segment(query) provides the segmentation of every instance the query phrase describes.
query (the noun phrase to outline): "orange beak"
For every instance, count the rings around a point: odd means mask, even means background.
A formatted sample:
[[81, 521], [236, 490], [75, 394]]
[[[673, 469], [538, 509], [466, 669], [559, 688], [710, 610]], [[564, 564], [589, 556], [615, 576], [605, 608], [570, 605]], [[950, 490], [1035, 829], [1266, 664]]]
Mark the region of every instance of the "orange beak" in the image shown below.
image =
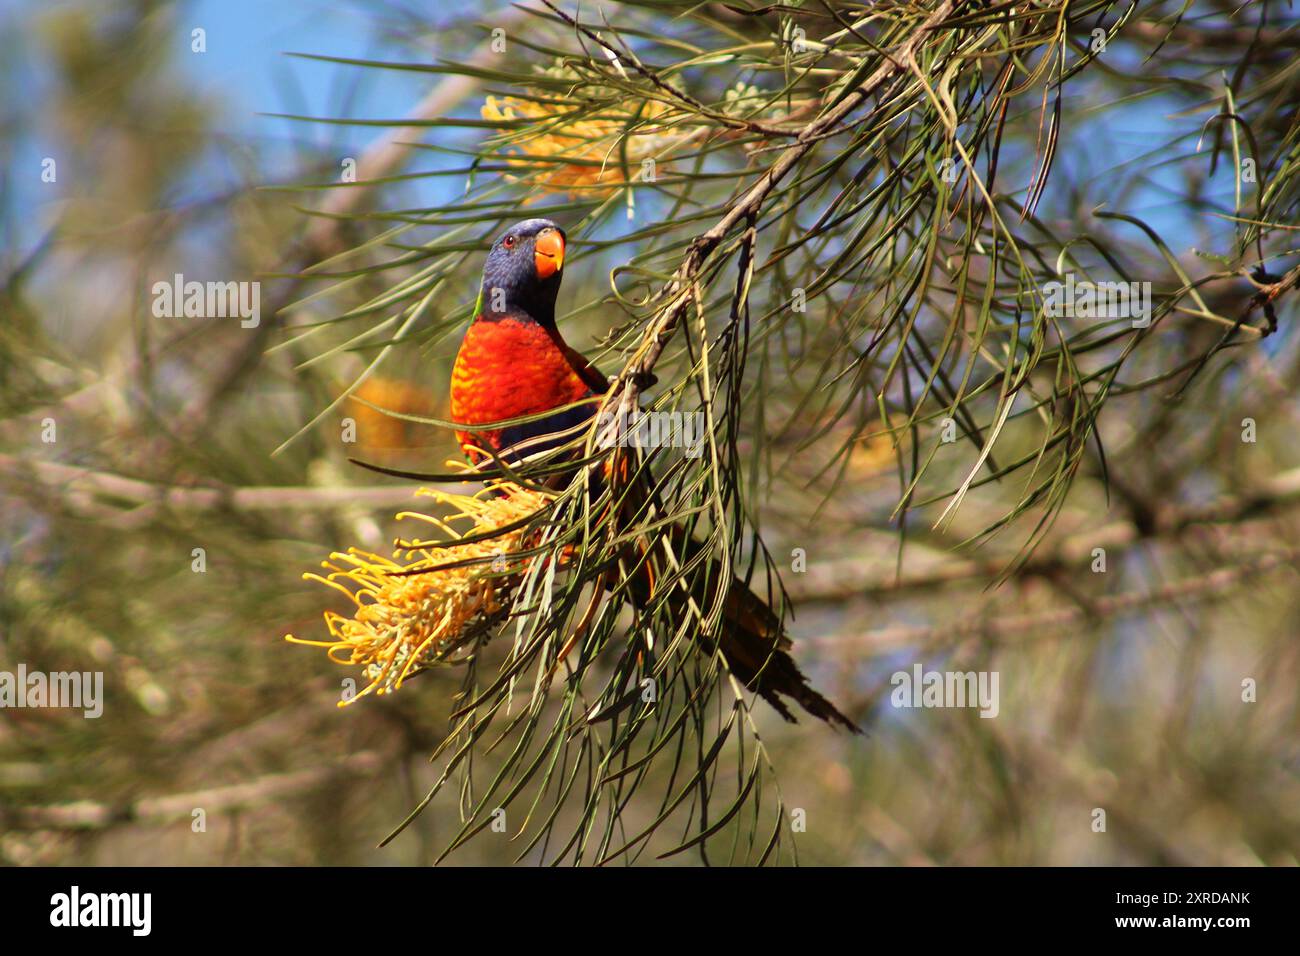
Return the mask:
[[547, 228], [537, 235], [534, 243], [536, 272], [539, 278], [546, 279], [562, 269], [564, 257], [565, 245], [564, 237], [557, 229]]

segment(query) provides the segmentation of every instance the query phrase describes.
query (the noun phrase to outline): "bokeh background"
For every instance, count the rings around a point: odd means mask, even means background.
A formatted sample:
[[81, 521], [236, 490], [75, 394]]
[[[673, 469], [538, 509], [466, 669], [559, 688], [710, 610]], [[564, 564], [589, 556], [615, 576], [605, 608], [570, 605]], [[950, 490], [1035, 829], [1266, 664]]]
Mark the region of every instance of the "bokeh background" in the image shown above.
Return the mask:
[[[303, 333], [381, 294], [414, 266], [349, 274], [329, 261], [393, 222], [309, 215], [448, 207], [476, 174], [456, 171], [490, 131], [471, 124], [403, 128], [391, 122], [413, 114], [477, 120], [491, 83], [288, 56], [293, 53], [430, 64], [482, 51], [494, 25], [525, 29], [505, 7], [409, 2], [2, 2], [0, 47], [0, 669], [102, 670], [107, 703], [98, 721], [62, 710], [0, 710], [0, 860], [8, 864], [425, 864], [459, 828], [455, 794], [445, 793], [391, 846], [375, 846], [428, 790], [455, 683], [434, 675], [391, 697], [338, 709], [341, 670], [283, 635], [320, 636], [327, 595], [300, 577], [333, 548], [387, 544], [413, 484], [356, 469], [347, 458], [435, 471], [456, 451], [446, 430], [384, 415], [371, 406], [445, 418], [448, 372], [486, 243], [476, 228], [464, 233], [468, 259], [406, 339], [374, 317]], [[785, 806], [806, 811], [798, 859], [815, 864], [1295, 864], [1300, 847], [1300, 587], [1300, 411], [1294, 293], [1277, 300], [1278, 333], [1215, 356], [1193, 382], [1115, 395], [1098, 424], [1106, 459], [1089, 457], [1049, 533], [1004, 582], [1034, 518], [976, 547], [965, 542], [1017, 501], [1019, 480], [978, 489], [941, 531], [932, 527], [944, 503], [917, 509], [900, 556], [895, 444], [791, 401], [767, 454], [760, 527], [774, 555], [805, 551], [807, 570], [786, 572], [798, 658], [823, 690], [869, 729], [861, 739], [759, 713]], [[1240, 62], [1257, 20], [1228, 29], [1228, 5], [1201, 3], [1157, 53], [1177, 4], [1142, 4], [1103, 72], [1070, 89], [1055, 167], [1038, 216], [1079, 228], [1100, 203], [1152, 224], [1184, 263], [1225, 249], [1236, 177], [1208, 154], [1202, 86]], [[590, 353], [627, 317], [610, 300], [609, 272], [635, 251], [617, 241], [665, 211], [660, 197], [639, 194], [629, 215], [621, 199], [580, 233], [566, 270], [567, 339]], [[890, 707], [890, 674], [913, 666], [1000, 673], [1000, 715]], [[153, 316], [150, 286], [173, 277], [262, 282], [262, 325]], [[1267, 4], [1275, 129], [1260, 138], [1293, 146], [1300, 34], [1286, 6]], [[1224, 330], [1190, 321], [1170, 326], [1139, 362], [1144, 376], [1176, 369]], [[1023, 187], [1033, 178], [1034, 117], [1009, 133], [1002, 180]], [[457, 863], [509, 863], [518, 848], [487, 832], [450, 857]], [[350, 157], [393, 178], [370, 190], [328, 189]], [[1254, 290], [1243, 278], [1209, 292], [1234, 315]], [[358, 391], [371, 405], [340, 397], [388, 344], [384, 364]], [[813, 335], [790, 374], [829, 360]], [[424, 236], [460, 227], [445, 212], [417, 225]], [[814, 299], [810, 323], [835, 324], [837, 306]], [[959, 481], [972, 462], [970, 449], [944, 473]], [[1134, 230], [1130, 254], [1160, 259]], [[357, 422], [357, 444], [339, 440], [347, 417]], [[510, 54], [546, 66], [546, 58], [520, 45]], [[1010, 432], [1007, 457], [1033, 441]], [[57, 423], [57, 442], [41, 441], [45, 420]], [[45, 158], [56, 159], [56, 181], [42, 180]]]

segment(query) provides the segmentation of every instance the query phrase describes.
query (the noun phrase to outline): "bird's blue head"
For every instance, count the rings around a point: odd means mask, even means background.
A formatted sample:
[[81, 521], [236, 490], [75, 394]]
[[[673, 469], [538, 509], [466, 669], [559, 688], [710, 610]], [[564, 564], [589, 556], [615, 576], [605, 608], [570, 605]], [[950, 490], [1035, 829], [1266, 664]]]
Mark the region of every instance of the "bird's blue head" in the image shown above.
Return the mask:
[[555, 320], [555, 303], [561, 281], [566, 242], [565, 232], [551, 220], [537, 218], [526, 220], [512, 226], [493, 243], [485, 263], [477, 313], [488, 319], [522, 311], [541, 324], [553, 325]]

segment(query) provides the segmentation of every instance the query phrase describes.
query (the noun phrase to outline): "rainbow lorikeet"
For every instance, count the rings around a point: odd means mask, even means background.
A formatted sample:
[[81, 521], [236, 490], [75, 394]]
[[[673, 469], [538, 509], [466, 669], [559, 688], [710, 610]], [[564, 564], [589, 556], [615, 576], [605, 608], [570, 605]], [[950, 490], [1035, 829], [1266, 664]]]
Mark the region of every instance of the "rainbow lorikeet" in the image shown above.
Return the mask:
[[[457, 430], [457, 438], [471, 462], [482, 459], [487, 448], [507, 462], [566, 443], [597, 413], [597, 402], [564, 408], [607, 391], [608, 381], [588, 360], [564, 342], [556, 325], [555, 308], [564, 263], [566, 235], [558, 225], [546, 219], [528, 219], [513, 226], [492, 245], [485, 264], [478, 306], [462, 343], [452, 372], [450, 408], [454, 422], [467, 426], [500, 422], [564, 409], [523, 424], [479, 430]], [[787, 720], [794, 720], [780, 695], [793, 699], [812, 715], [858, 732], [858, 728], [809, 685], [788, 653], [790, 643], [776, 614], [742, 582], [734, 579], [725, 601], [719, 646], [733, 674], [771, 703]], [[653, 597], [653, 576], [647, 571], [628, 583], [633, 600], [643, 606]], [[701, 546], [682, 531], [672, 536], [689, 556]]]

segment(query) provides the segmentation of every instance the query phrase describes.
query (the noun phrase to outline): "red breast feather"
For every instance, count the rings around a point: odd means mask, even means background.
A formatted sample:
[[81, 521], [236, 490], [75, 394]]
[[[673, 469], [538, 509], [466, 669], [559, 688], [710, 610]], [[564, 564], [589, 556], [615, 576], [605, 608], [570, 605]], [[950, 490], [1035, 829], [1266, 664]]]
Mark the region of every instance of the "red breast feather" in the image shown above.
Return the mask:
[[[451, 388], [451, 415], [457, 423], [471, 424], [494, 422], [520, 417], [567, 405], [593, 394], [591, 386], [570, 359], [570, 352], [556, 334], [528, 319], [507, 318], [474, 320], [464, 337], [453, 369]], [[469, 450], [471, 446], [490, 447], [495, 451], [502, 447], [502, 429], [491, 429], [479, 432], [457, 431], [457, 438], [471, 459], [478, 457]]]

